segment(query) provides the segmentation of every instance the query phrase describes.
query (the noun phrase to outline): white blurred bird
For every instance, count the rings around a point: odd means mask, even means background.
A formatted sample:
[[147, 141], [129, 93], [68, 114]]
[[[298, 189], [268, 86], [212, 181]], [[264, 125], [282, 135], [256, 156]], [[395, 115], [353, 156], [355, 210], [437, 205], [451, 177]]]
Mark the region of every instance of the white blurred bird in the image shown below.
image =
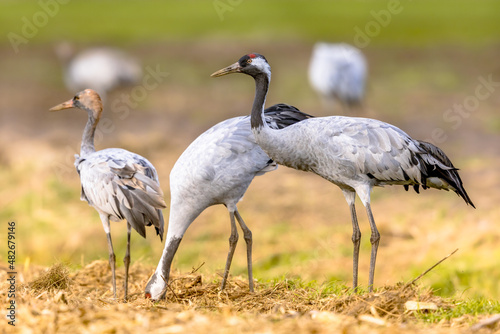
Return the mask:
[[75, 55], [72, 47], [69, 43], [65, 42], [59, 44], [56, 48], [56, 52], [61, 60], [64, 62], [64, 81], [66, 86], [69, 91], [80, 91], [87, 88], [91, 88], [97, 92], [103, 100], [106, 100], [106, 96], [113, 90], [123, 86], [138, 84], [142, 78], [143, 74], [140, 62], [119, 49], [108, 47], [98, 47], [86, 49]]
[[315, 44], [310, 62], [308, 73], [311, 86], [326, 102], [338, 101], [343, 105], [349, 108], [360, 105], [363, 99], [365, 88], [365, 84], [367, 73], [367, 66], [365, 58], [360, 50], [348, 44], [343, 43], [337, 44], [319, 42]]

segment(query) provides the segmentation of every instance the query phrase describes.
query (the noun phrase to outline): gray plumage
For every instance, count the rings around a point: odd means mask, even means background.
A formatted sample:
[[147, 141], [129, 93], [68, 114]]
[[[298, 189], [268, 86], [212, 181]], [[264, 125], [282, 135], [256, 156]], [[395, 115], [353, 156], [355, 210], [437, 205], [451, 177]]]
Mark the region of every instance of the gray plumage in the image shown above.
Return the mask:
[[145, 227], [153, 225], [161, 240], [163, 233], [163, 223], [162, 212], [158, 208], [164, 208], [163, 194], [159, 186], [158, 176], [152, 164], [143, 157], [125, 150], [116, 148], [111, 148], [81, 156], [75, 155], [75, 166], [80, 176], [82, 186], [81, 193], [81, 199], [88, 202], [92, 206], [101, 214], [107, 215], [111, 221], [120, 221], [124, 219], [143, 237], [147, 237]]
[[270, 157], [278, 163], [292, 168], [315, 173], [340, 187], [350, 207], [353, 229], [352, 241], [354, 245], [353, 264], [353, 288], [357, 287], [359, 249], [361, 235], [358, 224], [355, 208], [355, 194], [359, 196], [366, 209], [372, 233], [370, 239], [372, 246], [369, 280], [369, 289], [372, 290], [376, 258], [380, 236], [374, 221], [370, 205], [370, 194], [373, 186], [395, 185], [414, 186], [416, 191], [418, 186], [455, 191], [468, 204], [474, 206], [463, 186], [457, 170], [443, 151], [431, 144], [413, 139], [397, 127], [374, 119], [333, 116], [329, 117], [311, 118], [279, 130], [270, 128], [262, 119], [263, 111], [271, 76], [271, 69], [264, 56], [257, 54], [244, 55], [237, 63], [215, 72], [212, 76], [220, 76], [232, 73], [244, 73], [253, 77], [256, 84], [256, 93], [251, 115], [251, 125], [257, 142]]
[[[249, 281], [249, 289], [253, 292], [252, 263], [251, 255], [252, 245], [252, 235], [250, 229], [246, 226], [237, 209], [237, 204], [241, 199], [255, 176], [274, 170], [278, 167], [262, 150], [257, 144], [251, 129], [249, 116], [228, 119], [219, 123], [209, 129], [192, 142], [175, 163], [170, 175], [170, 187], [171, 197], [169, 221], [164, 251], [155, 272], [148, 282], [145, 291], [146, 297], [156, 300], [164, 297], [169, 278], [171, 264], [181, 240], [187, 229], [200, 213], [211, 205], [222, 204], [226, 206], [229, 212], [231, 225], [230, 247], [226, 263], [221, 289], [225, 287], [232, 259], [238, 238], [235, 221], [237, 219], [242, 229], [247, 246], [247, 261]], [[265, 119], [272, 128], [282, 128], [311, 117], [286, 104], [277, 104], [265, 110]]]
[[164, 230], [164, 221], [161, 209], [166, 208], [159, 182], [157, 173], [153, 165], [146, 159], [141, 156], [122, 149], [112, 148], [96, 151], [94, 145], [94, 134], [102, 112], [102, 103], [98, 94], [89, 88], [76, 95], [73, 99], [60, 104], [50, 109], [53, 111], [76, 107], [88, 112], [88, 120], [82, 138], [80, 155], [75, 155], [75, 166], [81, 181], [81, 200], [87, 201], [99, 214], [105, 231], [107, 235], [110, 265], [112, 270], [112, 276], [113, 294], [116, 299], [115, 255], [112, 244], [110, 230], [110, 221], [120, 221], [124, 219], [127, 221], [127, 251], [124, 259], [125, 269], [124, 298], [127, 299], [128, 287], [128, 273], [130, 261], [130, 236], [132, 227], [143, 237], [147, 236], [145, 227], [153, 225], [158, 235], [162, 238]]

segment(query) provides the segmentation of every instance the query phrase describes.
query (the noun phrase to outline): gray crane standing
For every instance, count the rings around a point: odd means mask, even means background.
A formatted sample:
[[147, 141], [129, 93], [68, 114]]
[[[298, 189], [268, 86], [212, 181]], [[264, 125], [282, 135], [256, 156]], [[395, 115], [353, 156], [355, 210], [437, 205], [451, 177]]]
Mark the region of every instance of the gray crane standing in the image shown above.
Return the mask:
[[355, 207], [355, 194], [359, 196], [366, 209], [371, 229], [371, 254], [369, 278], [369, 290], [373, 291], [375, 265], [380, 236], [374, 220], [370, 204], [370, 194], [374, 186], [394, 185], [413, 186], [418, 193], [419, 186], [455, 191], [468, 204], [474, 206], [464, 188], [457, 170], [442, 150], [431, 144], [413, 139], [397, 127], [374, 119], [336, 116], [311, 118], [281, 129], [273, 129], [266, 124], [263, 112], [271, 76], [271, 69], [265, 57], [255, 52], [242, 57], [235, 63], [212, 74], [216, 77], [234, 73], [243, 73], [253, 77], [257, 86], [251, 114], [251, 127], [257, 142], [261, 147], [276, 163], [300, 170], [313, 172], [340, 187], [350, 208], [353, 228], [352, 240], [354, 245], [353, 258], [353, 288], [357, 289], [358, 279], [358, 263], [361, 234], [358, 224]]
[[75, 156], [75, 166], [81, 179], [81, 200], [86, 201], [98, 211], [107, 237], [109, 256], [109, 261], [112, 272], [112, 283], [114, 299], [116, 296], [115, 256], [110, 233], [110, 221], [119, 221], [125, 219], [127, 223], [127, 248], [124, 260], [125, 267], [124, 300], [128, 293], [128, 277], [130, 261], [130, 241], [131, 229], [134, 228], [142, 237], [146, 236], [145, 226], [153, 226], [162, 240], [164, 229], [164, 221], [161, 209], [166, 208], [159, 182], [157, 173], [154, 167], [148, 160], [137, 154], [118, 148], [112, 148], [96, 151], [94, 145], [94, 134], [102, 112], [102, 102], [99, 96], [94, 90], [87, 89], [76, 94], [74, 98], [49, 109], [53, 111], [71, 108], [78, 108], [87, 112], [88, 120], [83, 133], [80, 154]]

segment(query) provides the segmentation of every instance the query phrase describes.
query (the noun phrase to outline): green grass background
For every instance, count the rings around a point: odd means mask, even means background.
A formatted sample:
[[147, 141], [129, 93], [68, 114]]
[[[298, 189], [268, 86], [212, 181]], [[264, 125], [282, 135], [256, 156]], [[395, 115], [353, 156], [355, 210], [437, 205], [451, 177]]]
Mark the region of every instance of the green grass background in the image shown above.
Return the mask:
[[[475, 46], [498, 42], [500, 2], [494, 0], [474, 1], [461, 0], [385, 1], [372, 1], [368, 0], [354, 1], [345, 0], [333, 1], [267, 1], [263, 0], [219, 1], [137, 1], [131, 0], [119, 1], [81, 1], [75, 0], [59, 6], [54, 17], [49, 17], [47, 25], [39, 28], [39, 32], [33, 40], [42, 43], [63, 37], [82, 42], [111, 41], [118, 44], [181, 40], [213, 39], [267, 41], [286, 39], [297, 41], [315, 41], [319, 39], [353, 40], [355, 26], [363, 30], [369, 22], [375, 20], [373, 13], [379, 13], [395, 7], [399, 13], [391, 15], [389, 24], [372, 40], [376, 45], [421, 46], [451, 44]], [[37, 12], [44, 10], [40, 2], [53, 5], [54, 1], [17, 1], [11, 0], [0, 3], [0, 31], [21, 33], [23, 16], [32, 22]], [[44, 22], [41, 17], [38, 22]]]

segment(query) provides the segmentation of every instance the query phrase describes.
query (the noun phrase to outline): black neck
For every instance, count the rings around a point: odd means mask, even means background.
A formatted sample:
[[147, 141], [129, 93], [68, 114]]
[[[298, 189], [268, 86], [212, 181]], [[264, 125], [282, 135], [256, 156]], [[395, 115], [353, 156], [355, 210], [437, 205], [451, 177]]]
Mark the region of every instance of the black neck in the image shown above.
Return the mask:
[[251, 125], [252, 129], [260, 128], [264, 127], [263, 111], [269, 86], [270, 79], [267, 75], [262, 73], [254, 77], [256, 86], [256, 91], [253, 105], [251, 115]]

